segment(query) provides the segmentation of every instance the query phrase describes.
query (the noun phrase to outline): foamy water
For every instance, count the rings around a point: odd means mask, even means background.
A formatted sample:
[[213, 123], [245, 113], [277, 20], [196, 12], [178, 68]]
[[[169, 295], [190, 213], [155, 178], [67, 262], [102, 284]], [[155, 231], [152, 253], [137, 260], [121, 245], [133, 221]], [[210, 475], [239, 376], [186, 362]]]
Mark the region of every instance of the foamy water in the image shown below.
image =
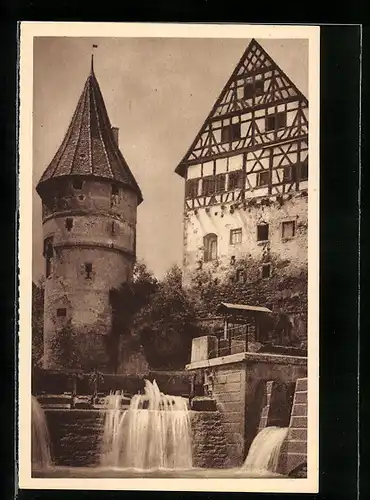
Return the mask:
[[170, 396], [161, 393], [155, 381], [152, 383], [145, 380], [145, 391], [143, 395], [136, 394], [132, 399], [128, 411], [121, 411], [119, 403], [120, 394], [109, 396], [106, 404], [111, 408], [106, 412], [102, 447], [101, 465], [105, 466], [139, 470], [172, 469], [192, 469], [192, 452], [190, 419], [187, 400], [181, 397]]
[[242, 468], [245, 471], [254, 472], [261, 471], [259, 472], [269, 471], [275, 473], [277, 470], [280, 453], [282, 445], [287, 435], [288, 428], [272, 427], [267, 427], [258, 433], [251, 445], [248, 455]]
[[52, 463], [51, 459], [49, 434], [45, 414], [37, 399], [32, 395], [31, 417], [32, 421], [32, 439], [31, 443], [32, 453], [32, 465], [37, 468], [44, 469], [50, 467]]

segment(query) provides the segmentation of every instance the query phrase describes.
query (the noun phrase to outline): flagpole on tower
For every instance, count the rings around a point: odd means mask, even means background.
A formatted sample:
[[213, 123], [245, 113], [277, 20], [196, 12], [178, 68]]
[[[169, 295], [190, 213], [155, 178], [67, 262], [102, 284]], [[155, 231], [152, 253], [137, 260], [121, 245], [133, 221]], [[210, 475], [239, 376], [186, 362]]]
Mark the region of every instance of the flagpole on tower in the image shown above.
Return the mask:
[[98, 47], [98, 45], [94, 44], [92, 46], [91, 63], [91, 73], [94, 73], [94, 49]]

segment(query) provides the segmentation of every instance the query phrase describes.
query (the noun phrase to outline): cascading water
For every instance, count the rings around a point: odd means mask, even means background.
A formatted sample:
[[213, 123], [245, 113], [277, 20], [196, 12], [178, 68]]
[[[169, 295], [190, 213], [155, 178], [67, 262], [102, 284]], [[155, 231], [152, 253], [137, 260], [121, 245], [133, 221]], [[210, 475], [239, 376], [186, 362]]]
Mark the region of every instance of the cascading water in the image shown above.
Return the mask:
[[245, 472], [267, 472], [267, 471], [275, 473], [277, 470], [281, 447], [288, 433], [288, 428], [283, 428], [270, 426], [259, 432], [253, 441], [246, 459], [242, 468]]
[[32, 463], [33, 467], [45, 469], [51, 466], [52, 462], [51, 463], [50, 445], [49, 434], [45, 414], [36, 397], [32, 396], [32, 406], [31, 410], [32, 428], [32, 439], [31, 443], [32, 453]]
[[106, 411], [101, 465], [105, 466], [141, 469], [190, 469], [192, 465], [192, 453], [190, 420], [187, 400], [181, 397], [172, 396], [161, 393], [155, 381], [151, 383], [146, 379], [144, 395], [134, 395], [128, 411], [121, 411], [119, 401], [121, 395], [110, 395], [107, 399], [107, 405], [111, 408]]
[[119, 464], [120, 451], [119, 442], [117, 438], [119, 434], [122, 423], [127, 411], [122, 411], [121, 407], [122, 395], [120, 391], [115, 392], [117, 393], [112, 393], [105, 398], [105, 403], [106, 409], [102, 446], [101, 464], [106, 466]]

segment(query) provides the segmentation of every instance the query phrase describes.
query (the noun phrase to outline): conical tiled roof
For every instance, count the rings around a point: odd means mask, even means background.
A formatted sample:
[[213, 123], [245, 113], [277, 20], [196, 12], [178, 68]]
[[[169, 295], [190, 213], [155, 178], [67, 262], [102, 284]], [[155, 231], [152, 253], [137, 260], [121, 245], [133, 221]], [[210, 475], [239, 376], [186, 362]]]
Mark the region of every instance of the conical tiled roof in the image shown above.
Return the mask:
[[100, 88], [93, 69], [93, 64], [91, 70], [63, 141], [56, 154], [42, 176], [37, 186], [37, 192], [42, 191], [42, 186], [49, 180], [67, 176], [92, 176], [122, 183], [130, 187], [138, 194], [138, 204], [143, 200], [140, 189], [123, 156], [114, 138], [111, 125]]

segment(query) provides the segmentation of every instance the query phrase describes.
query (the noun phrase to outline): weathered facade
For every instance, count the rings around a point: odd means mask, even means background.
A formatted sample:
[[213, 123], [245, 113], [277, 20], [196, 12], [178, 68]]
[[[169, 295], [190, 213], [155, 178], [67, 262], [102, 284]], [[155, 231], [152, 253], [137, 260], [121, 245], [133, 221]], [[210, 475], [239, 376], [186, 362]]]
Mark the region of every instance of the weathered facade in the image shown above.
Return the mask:
[[[261, 286], [261, 296], [265, 295], [264, 289], [269, 288], [268, 306], [283, 313], [285, 304], [291, 317], [305, 313], [306, 299], [302, 299], [302, 293], [307, 296], [306, 283], [298, 283], [297, 290], [292, 290], [290, 279], [296, 277], [298, 282], [306, 280], [307, 264], [308, 193], [308, 100], [258, 43], [252, 40], [221, 93], [193, 143], [176, 169], [176, 173], [185, 178], [184, 235], [184, 246], [183, 266], [185, 283], [189, 283], [197, 274], [210, 270], [214, 278], [221, 280], [232, 273], [234, 282], [243, 283], [244, 288]], [[299, 293], [301, 307], [289, 306], [289, 294]], [[230, 297], [220, 297], [221, 300], [230, 301]]]
[[63, 141], [60, 147], [38, 183], [37, 191], [42, 200], [45, 268], [44, 345], [44, 368], [66, 368], [66, 363], [73, 367], [88, 369], [95, 367], [102, 369], [109, 368], [109, 338], [112, 316], [108, 291], [131, 279], [136, 252], [136, 222], [137, 206], [142, 202], [142, 193], [118, 147], [118, 129], [111, 126], [103, 98], [94, 72], [92, 60], [91, 70]]

